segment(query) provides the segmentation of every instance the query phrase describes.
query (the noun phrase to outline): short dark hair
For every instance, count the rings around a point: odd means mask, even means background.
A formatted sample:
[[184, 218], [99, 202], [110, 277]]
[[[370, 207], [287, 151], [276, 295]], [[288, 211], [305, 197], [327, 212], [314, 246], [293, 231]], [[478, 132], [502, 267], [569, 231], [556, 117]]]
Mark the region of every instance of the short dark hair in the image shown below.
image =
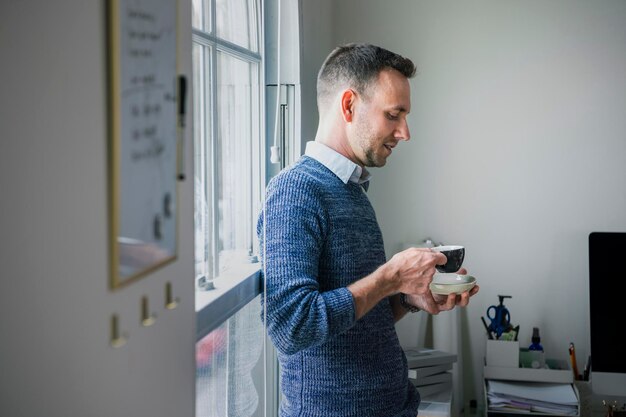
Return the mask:
[[367, 94], [367, 91], [373, 80], [377, 78], [381, 71], [388, 68], [397, 70], [407, 78], [414, 77], [416, 70], [414, 63], [409, 59], [385, 49], [374, 45], [361, 43], [352, 43], [339, 46], [330, 53], [322, 65], [317, 77], [317, 97], [318, 105], [332, 94], [336, 93], [335, 87], [345, 85], [362, 94]]

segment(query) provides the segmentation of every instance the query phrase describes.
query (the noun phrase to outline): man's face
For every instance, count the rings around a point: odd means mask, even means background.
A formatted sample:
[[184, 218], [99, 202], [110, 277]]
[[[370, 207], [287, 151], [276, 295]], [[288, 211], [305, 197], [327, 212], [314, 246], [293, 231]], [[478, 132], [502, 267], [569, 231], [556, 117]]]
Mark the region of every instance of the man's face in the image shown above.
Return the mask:
[[386, 160], [400, 140], [410, 140], [410, 135], [406, 117], [410, 110], [410, 88], [408, 79], [398, 71], [389, 69], [381, 72], [375, 84], [369, 88], [366, 95], [360, 94], [353, 111], [353, 120], [349, 135], [350, 144], [358, 163], [367, 167], [381, 167], [386, 164]]

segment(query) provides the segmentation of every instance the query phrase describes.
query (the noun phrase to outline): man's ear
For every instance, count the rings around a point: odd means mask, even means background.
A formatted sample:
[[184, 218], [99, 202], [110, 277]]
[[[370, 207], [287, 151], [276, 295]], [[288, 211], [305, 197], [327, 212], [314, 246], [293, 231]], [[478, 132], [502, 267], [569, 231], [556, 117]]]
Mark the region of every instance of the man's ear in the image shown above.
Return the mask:
[[355, 104], [356, 98], [356, 93], [353, 89], [348, 89], [343, 92], [341, 99], [341, 110], [344, 121], [348, 123], [352, 122], [353, 118], [353, 112]]

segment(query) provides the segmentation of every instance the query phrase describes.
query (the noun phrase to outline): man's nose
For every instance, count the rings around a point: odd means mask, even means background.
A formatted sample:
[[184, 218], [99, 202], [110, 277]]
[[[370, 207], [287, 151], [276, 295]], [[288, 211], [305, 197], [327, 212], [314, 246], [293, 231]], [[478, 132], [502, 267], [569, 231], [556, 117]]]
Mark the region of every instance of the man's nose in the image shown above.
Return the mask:
[[406, 119], [404, 119], [402, 125], [397, 129], [396, 133], [396, 137], [397, 139], [406, 141], [410, 140], [410, 129], [409, 131], [408, 123]]

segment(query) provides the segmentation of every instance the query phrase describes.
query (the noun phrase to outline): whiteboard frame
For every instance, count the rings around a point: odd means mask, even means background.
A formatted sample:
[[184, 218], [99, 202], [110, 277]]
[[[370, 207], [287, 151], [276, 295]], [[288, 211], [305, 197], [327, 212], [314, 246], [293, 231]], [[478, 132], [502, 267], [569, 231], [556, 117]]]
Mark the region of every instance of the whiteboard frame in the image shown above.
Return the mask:
[[[123, 101], [122, 82], [122, 60], [123, 42], [120, 13], [124, 5], [137, 3], [130, 0], [108, 0], [106, 4], [107, 54], [108, 121], [109, 131], [108, 157], [109, 243], [109, 285], [111, 290], [116, 290], [140, 279], [160, 268], [176, 260], [178, 256], [179, 206], [179, 186], [175, 181], [173, 201], [175, 208], [173, 217], [174, 237], [174, 245], [173, 252], [157, 256], [136, 271], [128, 275], [121, 275], [120, 270], [120, 227], [122, 215], [121, 210], [122, 154], [123, 145], [122, 122]], [[167, 59], [173, 59], [175, 68], [174, 79], [179, 72], [178, 51], [178, 1], [174, 0], [172, 7], [175, 11], [174, 22], [174, 51]], [[174, 146], [177, 153], [176, 158], [177, 163], [171, 175], [175, 179], [180, 168], [181, 138], [182, 132], [180, 126], [175, 126]], [[174, 91], [176, 102], [178, 99], [178, 92]], [[177, 113], [174, 120], [178, 121]], [[176, 110], [178, 103], [174, 103]]]

